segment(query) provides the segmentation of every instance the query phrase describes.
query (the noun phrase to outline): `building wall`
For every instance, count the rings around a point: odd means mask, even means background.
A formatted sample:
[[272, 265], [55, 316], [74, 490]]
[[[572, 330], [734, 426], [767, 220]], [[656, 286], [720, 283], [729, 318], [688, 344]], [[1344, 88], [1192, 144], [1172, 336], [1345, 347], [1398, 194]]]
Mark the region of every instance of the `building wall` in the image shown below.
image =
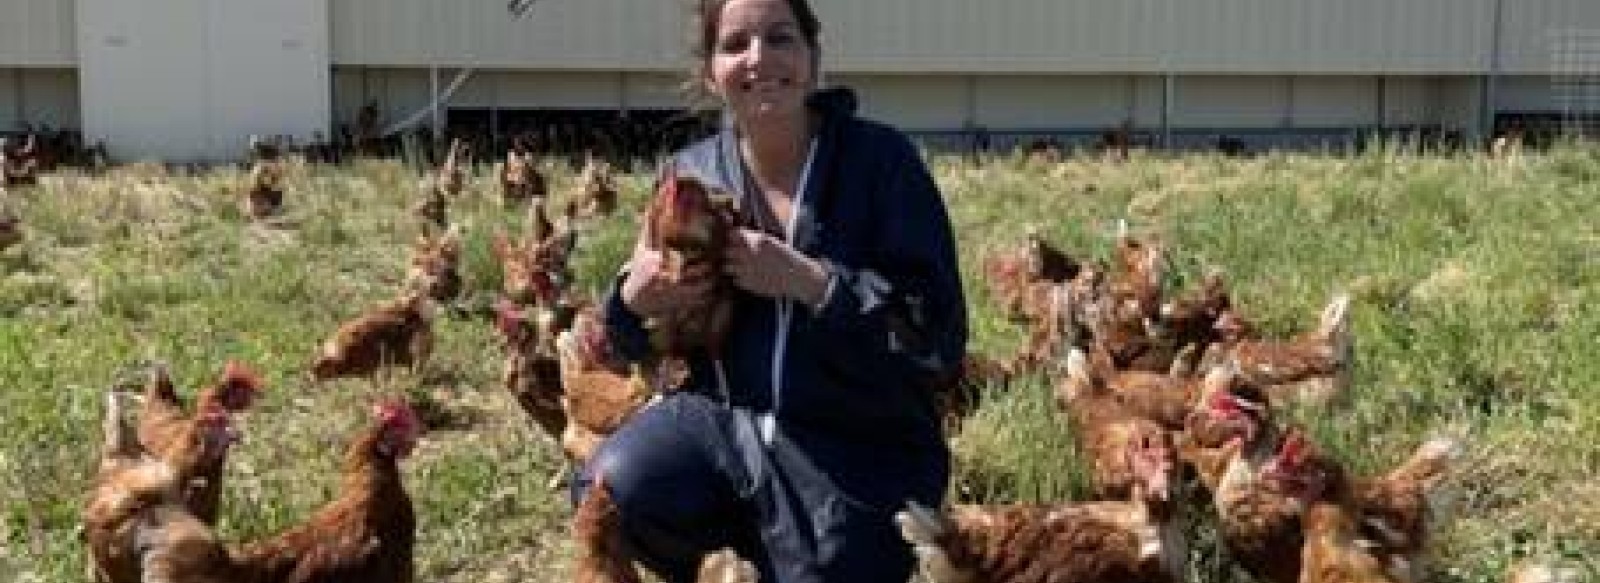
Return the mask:
[[81, 94], [85, 136], [106, 139], [114, 155], [179, 160], [233, 159], [242, 155], [252, 134], [287, 134], [303, 140], [329, 125], [326, 0], [276, 0], [267, 4], [250, 0], [142, 0], [136, 4], [117, 0], [78, 0]]
[[[1051, 131], [1092, 134], [1130, 120], [1140, 128], [1160, 128], [1166, 88], [1161, 75], [896, 75], [843, 73], [827, 75], [827, 82], [847, 85], [857, 90], [863, 115], [915, 132], [944, 131], [981, 128], [997, 132]], [[1425, 76], [1363, 76], [1190, 75], [1173, 77], [1170, 123], [1175, 130], [1233, 131], [1278, 133], [1339, 128], [1475, 123], [1481, 87], [1476, 78]], [[552, 109], [675, 109], [685, 107], [680, 75], [665, 73], [473, 70], [461, 88], [442, 104], [442, 108]], [[339, 67], [333, 73], [336, 119], [351, 121], [368, 98], [378, 101], [385, 128], [410, 117], [425, 124], [430, 82], [425, 69]], [[1518, 105], [1549, 103], [1537, 76], [1506, 83], [1502, 103]], [[438, 83], [444, 88], [457, 73], [458, 69], [441, 69]]]
[[1600, 3], [1593, 0], [1501, 0], [1505, 2], [1503, 13], [1502, 71], [1512, 74], [1544, 74], [1575, 69], [1593, 75], [1600, 75]]
[[337, 0], [331, 3], [334, 65], [395, 66], [471, 66], [489, 68], [635, 70], [667, 70], [679, 68], [686, 62], [682, 45], [685, 17], [679, 2], [626, 0], [538, 1], [524, 19], [514, 19], [506, 10], [506, 2], [445, 2], [437, 0]]
[[0, 69], [0, 131], [9, 131], [26, 124], [33, 127], [66, 128], [79, 128], [78, 90], [76, 73], [74, 69], [40, 68]]
[[62, 68], [74, 66], [77, 60], [75, 37], [75, 2], [71, 0], [0, 0], [0, 67], [47, 67]]
[[[1507, 48], [1538, 44], [1549, 22], [1600, 23], [1589, 0], [1146, 0], [1119, 2], [1096, 0], [1009, 0], [997, 4], [960, 0], [817, 0], [814, 4], [824, 22], [825, 62], [835, 72], [1066, 73], [1093, 74], [1225, 73], [1434, 74], [1482, 72], [1486, 68], [1496, 1], [1511, 3]], [[684, 3], [625, 0], [539, 1], [525, 19], [511, 19], [501, 2], [446, 3], [429, 0], [341, 0], [332, 4], [333, 58], [338, 65], [405, 66], [443, 65], [525, 69], [583, 69], [675, 71], [686, 62]], [[1541, 6], [1533, 15], [1522, 11], [1525, 2]]]
[[885, 75], [840, 74], [828, 76], [828, 82], [848, 86], [856, 91], [860, 104], [860, 113], [864, 116], [910, 130], [940, 130], [959, 129], [973, 121], [970, 111], [971, 89], [966, 79], [951, 77]]

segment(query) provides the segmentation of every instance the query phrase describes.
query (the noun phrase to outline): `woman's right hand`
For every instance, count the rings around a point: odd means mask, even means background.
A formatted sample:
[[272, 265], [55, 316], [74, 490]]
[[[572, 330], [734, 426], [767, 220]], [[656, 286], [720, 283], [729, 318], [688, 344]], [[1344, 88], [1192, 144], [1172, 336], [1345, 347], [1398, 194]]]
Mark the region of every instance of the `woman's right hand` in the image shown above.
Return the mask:
[[708, 301], [716, 281], [716, 274], [705, 264], [688, 266], [677, 280], [671, 277], [666, 268], [666, 255], [661, 251], [641, 245], [636, 248], [621, 286], [622, 301], [630, 311], [643, 318], [653, 318], [705, 305]]

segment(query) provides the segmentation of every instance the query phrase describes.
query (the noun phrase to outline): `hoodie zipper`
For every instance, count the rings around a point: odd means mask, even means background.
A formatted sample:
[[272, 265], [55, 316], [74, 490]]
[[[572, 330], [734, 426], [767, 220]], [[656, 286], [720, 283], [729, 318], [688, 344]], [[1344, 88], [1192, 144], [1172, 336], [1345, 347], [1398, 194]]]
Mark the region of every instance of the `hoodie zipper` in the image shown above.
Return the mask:
[[[759, 430], [763, 442], [771, 446], [776, 429], [776, 417], [781, 407], [783, 390], [783, 380], [787, 351], [787, 344], [795, 308], [794, 299], [780, 299], [777, 304], [777, 319], [776, 334], [771, 362], [771, 407], [768, 413], [759, 417]], [[796, 189], [795, 200], [785, 231], [785, 241], [791, 245], [795, 243], [797, 225], [803, 209], [817, 150], [818, 139], [814, 136], [809, 144], [807, 154]]]

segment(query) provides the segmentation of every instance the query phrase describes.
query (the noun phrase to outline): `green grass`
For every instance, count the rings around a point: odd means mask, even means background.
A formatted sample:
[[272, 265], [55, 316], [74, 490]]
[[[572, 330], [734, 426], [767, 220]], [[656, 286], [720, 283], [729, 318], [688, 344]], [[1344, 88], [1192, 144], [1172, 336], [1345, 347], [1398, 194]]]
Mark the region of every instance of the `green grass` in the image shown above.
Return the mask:
[[[1167, 241], [1180, 288], [1211, 265], [1225, 270], [1238, 302], [1271, 333], [1289, 334], [1306, 327], [1333, 292], [1353, 292], [1357, 359], [1354, 397], [1346, 409], [1297, 412], [1322, 442], [1359, 471], [1376, 471], [1401, 459], [1427, 436], [1446, 433], [1467, 438], [1470, 450], [1452, 484], [1457, 492], [1454, 519], [1441, 530], [1435, 580], [1474, 583], [1500, 580], [1505, 565], [1522, 556], [1564, 557], [1593, 565], [1600, 548], [1600, 383], [1600, 150], [1572, 146], [1503, 164], [1472, 157], [1417, 157], [1382, 148], [1354, 158], [1277, 154], [1243, 160], [1215, 157], [1143, 158], [1119, 165], [1080, 159], [1050, 166], [1016, 158], [934, 162], [960, 237], [976, 349], [998, 354], [1015, 349], [1022, 332], [996, 315], [976, 270], [981, 256], [1035, 228], [1077, 256], [1105, 257], [1117, 218]], [[441, 319], [433, 367], [419, 379], [402, 373], [379, 383], [347, 381], [316, 387], [304, 381], [305, 365], [335, 323], [393, 292], [401, 278], [416, 222], [407, 214], [417, 177], [397, 164], [366, 162], [347, 168], [301, 168], [292, 177], [284, 229], [247, 224], [233, 204], [237, 170], [184, 178], [136, 167], [103, 179], [64, 174], [11, 198], [26, 223], [27, 242], [0, 255], [0, 568], [21, 581], [80, 581], [84, 568], [77, 513], [97, 456], [100, 394], [146, 359], [163, 359], [188, 391], [213, 378], [226, 358], [243, 358], [264, 372], [271, 388], [245, 422], [248, 435], [230, 460], [221, 532], [231, 540], [262, 536], [294, 523], [331, 496], [341, 451], [375, 393], [410, 393], [446, 424], [429, 435], [405, 469], [420, 519], [418, 561], [423, 581], [562, 581], [567, 557], [564, 495], [544, 487], [560, 456], [498, 387], [499, 350], [486, 322], [461, 318]], [[1066, 423], [1053, 411], [1047, 378], [992, 397], [957, 441], [959, 496], [978, 501], [1061, 501], [1084, 491]], [[486, 173], [451, 213], [465, 228], [465, 277], [473, 297], [488, 297], [500, 282], [489, 244], [495, 229], [517, 229], [522, 217], [493, 203]], [[584, 290], [597, 294], [628, 251], [636, 221], [625, 213], [587, 227], [574, 269]], [[1202, 543], [1193, 570], [1201, 581], [1241, 581]], [[642, 173], [621, 179], [625, 208], [638, 208], [650, 178]], [[562, 168], [553, 179], [558, 191], [575, 183]]]

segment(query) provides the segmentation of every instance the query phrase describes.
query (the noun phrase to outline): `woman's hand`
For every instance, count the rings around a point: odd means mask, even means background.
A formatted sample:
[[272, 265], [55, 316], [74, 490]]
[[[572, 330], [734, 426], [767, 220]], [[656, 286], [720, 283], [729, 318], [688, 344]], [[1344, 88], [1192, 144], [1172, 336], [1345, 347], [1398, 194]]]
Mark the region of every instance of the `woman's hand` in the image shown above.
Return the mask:
[[653, 318], [705, 305], [708, 301], [716, 282], [716, 276], [706, 264], [689, 265], [683, 270], [681, 278], [675, 279], [669, 275], [665, 265], [665, 253], [642, 245], [636, 248], [621, 286], [622, 300], [629, 310], [643, 318]]
[[808, 257], [784, 241], [762, 232], [748, 229], [736, 229], [729, 239], [725, 252], [725, 272], [732, 277], [735, 285], [758, 295], [782, 299], [792, 299], [814, 308], [825, 299], [830, 275], [823, 262]]

